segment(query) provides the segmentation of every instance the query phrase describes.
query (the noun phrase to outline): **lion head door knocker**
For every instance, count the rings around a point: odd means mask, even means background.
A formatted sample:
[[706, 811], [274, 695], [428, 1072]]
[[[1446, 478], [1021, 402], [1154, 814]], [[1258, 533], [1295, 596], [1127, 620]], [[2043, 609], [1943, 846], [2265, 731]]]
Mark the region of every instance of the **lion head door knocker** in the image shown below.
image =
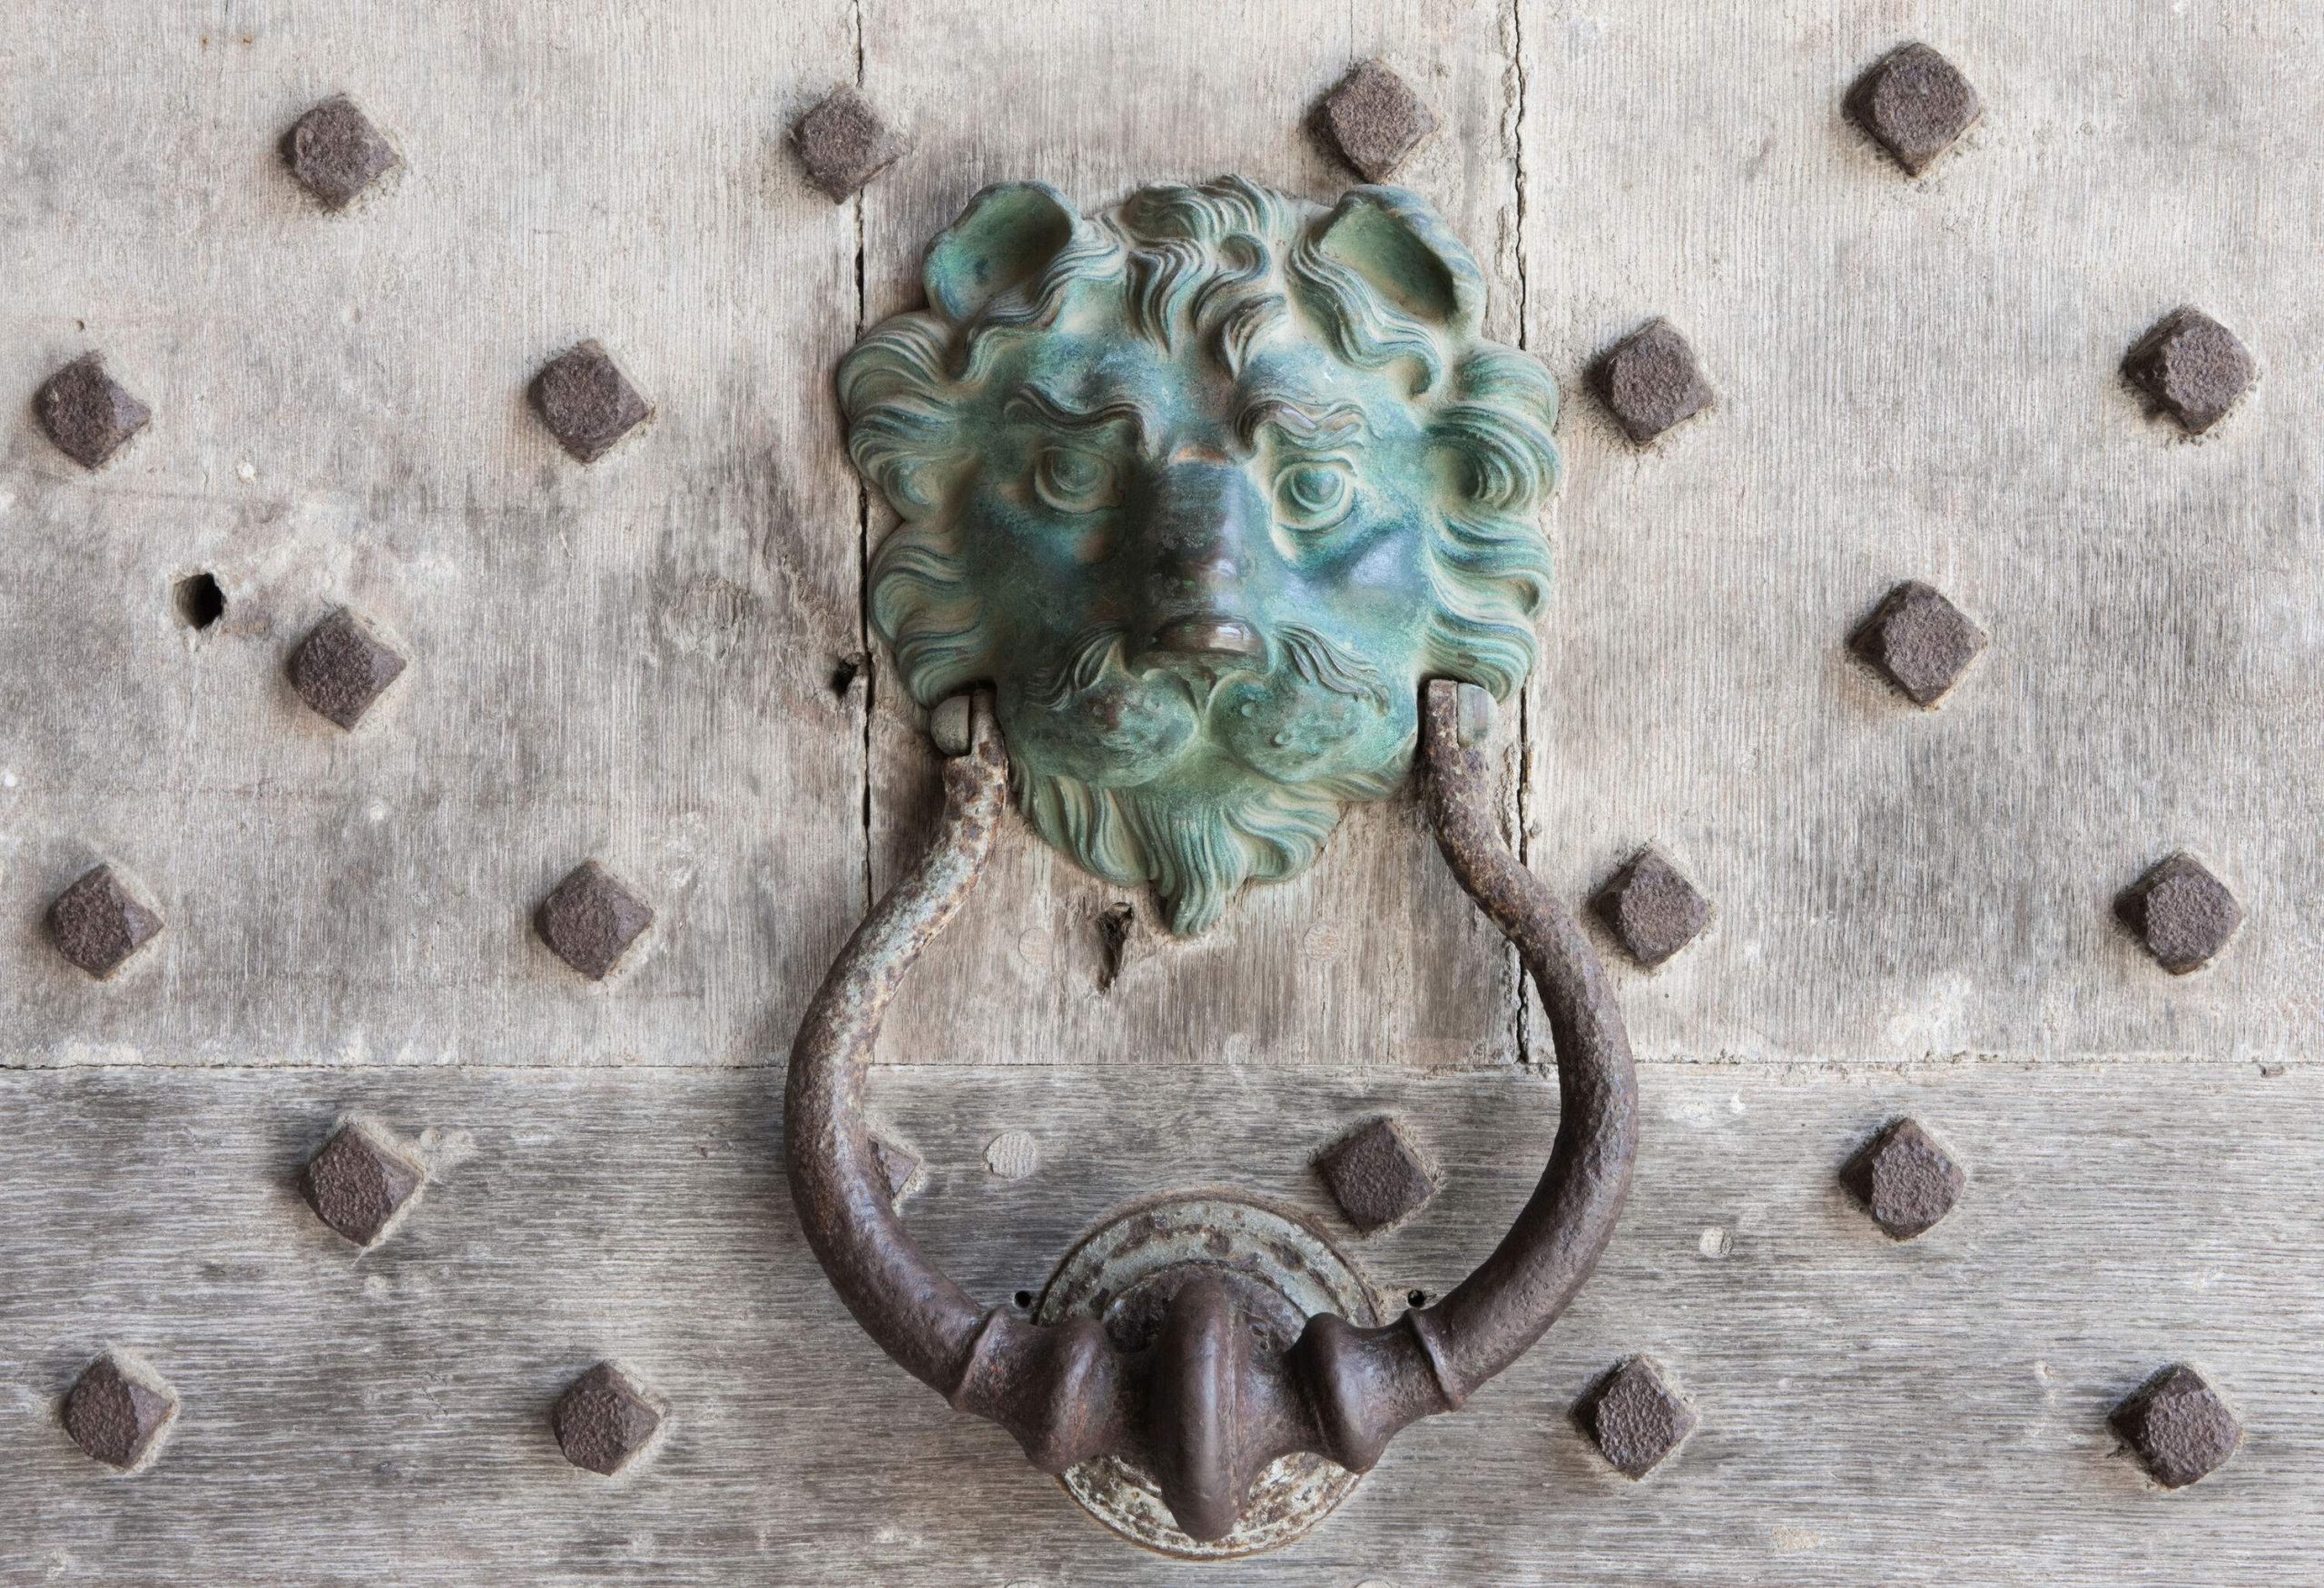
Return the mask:
[[[1327, 210], [1238, 180], [1144, 189], [1110, 214], [1085, 218], [1048, 186], [1009, 184], [980, 192], [927, 256], [927, 307], [873, 328], [840, 370], [853, 460], [901, 518], [873, 563], [872, 616], [912, 696], [926, 706], [976, 690], [937, 840], [844, 948], [805, 1018], [790, 1062], [787, 1123], [791, 1187], [809, 1240], [857, 1320], [895, 1359], [960, 1407], [999, 1422], [1103, 1521], [1139, 1541], [1187, 1554], [1244, 1554], [1313, 1527], [1410, 1421], [1450, 1409], [1528, 1348], [1569, 1303], [1612, 1233], [1636, 1147], [1635, 1083], [1622, 1025], [1596, 959], [1569, 917], [1501, 841], [1478, 729], [1530, 670], [1549, 561], [1538, 512], [1556, 483], [1555, 382], [1531, 357], [1480, 339], [1485, 290], [1475, 261], [1422, 199], [1397, 188], [1357, 187]], [[958, 910], [989, 852], [1009, 794], [1042, 837], [1112, 882], [1152, 886], [1175, 932], [1208, 927], [1247, 881], [1288, 878], [1313, 863], [1349, 800], [1382, 798], [1410, 774], [1417, 753], [1428, 816], [1458, 881], [1519, 949], [1550, 1012], [1562, 1107], [1546, 1172], [1500, 1247], [1436, 1304], [1387, 1320], [1353, 1264], [1297, 1216], [1215, 1194], [1143, 1203], [1089, 1237], [1064, 1262], [1032, 1317], [978, 1304], [922, 1255], [896, 1217], [862, 1112], [864, 1076], [885, 1008], [921, 950]]]

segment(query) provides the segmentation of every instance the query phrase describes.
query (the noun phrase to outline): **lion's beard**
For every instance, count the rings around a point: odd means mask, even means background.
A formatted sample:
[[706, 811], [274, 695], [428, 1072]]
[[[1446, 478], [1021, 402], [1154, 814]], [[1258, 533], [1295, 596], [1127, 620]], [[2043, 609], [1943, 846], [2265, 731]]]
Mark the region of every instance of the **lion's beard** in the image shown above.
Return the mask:
[[[1010, 714], [1089, 715], [1105, 692], [1128, 693], [1185, 735], [1156, 773], [1141, 768], [1134, 750], [1116, 768], [1059, 770], [1039, 750], [1040, 730], [1010, 734], [1017, 798], [1041, 834], [1088, 869], [1121, 885], [1152, 884], [1172, 932], [1190, 935], [1210, 927], [1247, 882], [1288, 878], [1311, 864], [1337, 824], [1344, 801], [1380, 798], [1400, 783], [1410, 759], [1411, 735], [1394, 733], [1391, 696], [1378, 670], [1315, 630], [1280, 624], [1264, 658], [1243, 664], [1168, 661], [1132, 669], [1119, 627], [1101, 626], [1075, 636], [1056, 663], [1032, 675]], [[1269, 764], [1272, 751], [1219, 707], [1223, 690], [1239, 680], [1260, 684], [1292, 720], [1328, 721], [1321, 749], [1304, 764]]]

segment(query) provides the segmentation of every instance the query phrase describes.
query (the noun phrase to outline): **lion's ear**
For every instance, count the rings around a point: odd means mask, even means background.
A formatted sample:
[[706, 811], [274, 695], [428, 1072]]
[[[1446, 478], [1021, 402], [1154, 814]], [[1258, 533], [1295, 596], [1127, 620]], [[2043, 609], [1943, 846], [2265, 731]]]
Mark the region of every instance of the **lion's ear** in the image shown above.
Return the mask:
[[1485, 286], [1473, 258], [1426, 202], [1406, 189], [1363, 185], [1350, 190], [1319, 223], [1315, 244], [1322, 253], [1362, 275], [1384, 296], [1422, 322], [1464, 336], [1477, 335], [1484, 310]]
[[923, 279], [930, 301], [950, 323], [963, 324], [995, 296], [1038, 276], [1071, 240], [1080, 222], [1059, 192], [1043, 183], [1018, 182], [990, 186], [976, 195], [954, 223], [937, 237], [926, 258]]

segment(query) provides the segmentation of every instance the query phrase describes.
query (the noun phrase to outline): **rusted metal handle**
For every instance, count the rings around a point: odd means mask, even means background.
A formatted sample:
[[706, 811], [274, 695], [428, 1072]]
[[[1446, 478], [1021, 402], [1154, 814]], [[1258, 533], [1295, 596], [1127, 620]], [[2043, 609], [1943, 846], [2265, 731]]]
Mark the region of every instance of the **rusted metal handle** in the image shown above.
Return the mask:
[[1444, 856], [1464, 888], [1520, 951], [1548, 1012], [1561, 1087], [1560, 1124], [1544, 1175], [1509, 1233], [1476, 1270], [1435, 1304], [1374, 1328], [1317, 1313], [1288, 1349], [1271, 1350], [1238, 1323], [1226, 1287], [1206, 1277], [1184, 1284], [1151, 1346], [1127, 1353], [1091, 1318], [1039, 1325], [1008, 1309], [981, 1307], [922, 1253], [899, 1220], [873, 1154], [862, 1108], [866, 1072], [885, 1010], [918, 955], [956, 912], [986, 861], [1006, 801], [1006, 764], [997, 730], [980, 702], [968, 750], [946, 764], [947, 807], [936, 843], [877, 906], [842, 952], [810, 1009], [793, 1050], [786, 1094], [791, 1189], [810, 1243], [855, 1318], [891, 1356], [958, 1408], [994, 1420], [1015, 1435], [1038, 1468], [1052, 1474], [1107, 1454], [1144, 1465], [1184, 1532], [1203, 1542], [1231, 1532], [1254, 1477], [1278, 1455], [1313, 1451], [1353, 1471], [1369, 1470], [1394, 1434], [1419, 1417], [1459, 1408], [1472, 1392], [1531, 1346], [1584, 1283], [1610, 1237], [1628, 1187], [1637, 1135], [1636, 1083], [1624, 1029], [1599, 961], [1570, 917], [1500, 839], [1482, 753], [1461, 743], [1459, 686], [1440, 680], [1426, 685], [1421, 732], [1426, 806]]

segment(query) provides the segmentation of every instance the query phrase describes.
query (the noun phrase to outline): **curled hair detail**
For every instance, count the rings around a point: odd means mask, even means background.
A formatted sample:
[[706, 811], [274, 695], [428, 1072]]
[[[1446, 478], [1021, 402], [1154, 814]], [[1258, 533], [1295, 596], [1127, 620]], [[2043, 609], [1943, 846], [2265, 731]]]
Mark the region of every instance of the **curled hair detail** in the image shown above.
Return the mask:
[[[1556, 383], [1531, 356], [1475, 339], [1483, 286], [1474, 262], [1419, 200], [1393, 189], [1354, 189], [1335, 212], [1235, 178], [1140, 189], [1107, 215], [1071, 216], [1049, 189], [1011, 189], [988, 214], [1034, 219], [999, 241], [964, 222], [935, 308], [899, 314], [868, 331], [842, 364], [837, 381], [853, 465], [899, 517], [871, 557], [869, 614], [912, 699], [929, 706], [960, 688], [1006, 678], [1005, 694], [1028, 711], [1059, 711], [1130, 665], [1118, 622], [1094, 622], [1044, 644], [1039, 656], [1011, 656], [968, 564], [960, 514], [990, 421], [981, 413], [1012, 350], [1045, 335], [1132, 337], [1176, 357], [1201, 356], [1239, 383], [1260, 349], [1291, 337], [1398, 384], [1426, 450], [1415, 513], [1420, 616], [1406, 619], [1391, 677], [1349, 645], [1282, 615], [1265, 626], [1268, 660], [1347, 711], [1384, 711], [1413, 685], [1405, 668], [1472, 681], [1505, 700], [1531, 668], [1551, 566], [1539, 516], [1559, 483]], [[1348, 800], [1383, 798], [1403, 781], [1411, 743], [1372, 771], [1294, 779], [1263, 745], [1233, 768], [1177, 782], [1074, 778], [1011, 755], [1014, 798], [1039, 833], [1091, 871], [1120, 885], [1152, 884], [1179, 932], [1212, 923], [1246, 882], [1293, 876], [1317, 858]], [[1235, 419], [1249, 448], [1262, 421], [1312, 449], [1343, 448], [1361, 469], [1361, 404], [1321, 403], [1289, 381], [1279, 401], [1262, 391]], [[1334, 236], [1334, 216], [1357, 222]]]

